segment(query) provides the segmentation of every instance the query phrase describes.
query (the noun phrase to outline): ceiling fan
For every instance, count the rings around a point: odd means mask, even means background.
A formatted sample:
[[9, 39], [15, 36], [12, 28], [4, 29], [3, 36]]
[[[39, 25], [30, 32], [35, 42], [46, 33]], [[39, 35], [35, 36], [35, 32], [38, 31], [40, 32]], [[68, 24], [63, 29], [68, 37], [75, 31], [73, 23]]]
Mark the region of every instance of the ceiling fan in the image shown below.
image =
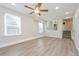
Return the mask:
[[47, 9], [41, 10], [40, 9], [40, 8], [42, 4], [43, 3], [38, 3], [35, 7], [35, 8], [30, 7], [26, 5], [23, 6], [32, 10], [33, 11], [28, 14], [33, 14], [34, 13], [40, 16], [41, 15], [40, 12], [48, 12], [48, 10]]

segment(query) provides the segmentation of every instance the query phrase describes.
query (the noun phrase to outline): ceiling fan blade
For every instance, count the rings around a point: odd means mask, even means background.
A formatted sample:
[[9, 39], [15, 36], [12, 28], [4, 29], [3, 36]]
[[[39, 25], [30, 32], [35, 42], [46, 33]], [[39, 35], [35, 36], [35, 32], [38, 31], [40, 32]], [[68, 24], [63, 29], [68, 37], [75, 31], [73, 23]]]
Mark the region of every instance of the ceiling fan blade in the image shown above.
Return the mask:
[[33, 14], [35, 12], [33, 11], [28, 14]]
[[39, 9], [40, 7], [42, 4], [42, 3], [38, 3], [35, 7], [36, 9], [38, 7]]
[[43, 3], [38, 3], [38, 7], [40, 7], [42, 4]]
[[39, 10], [42, 12], [48, 12], [48, 10]]
[[28, 6], [24, 5], [24, 7], [34, 10], [34, 9]]

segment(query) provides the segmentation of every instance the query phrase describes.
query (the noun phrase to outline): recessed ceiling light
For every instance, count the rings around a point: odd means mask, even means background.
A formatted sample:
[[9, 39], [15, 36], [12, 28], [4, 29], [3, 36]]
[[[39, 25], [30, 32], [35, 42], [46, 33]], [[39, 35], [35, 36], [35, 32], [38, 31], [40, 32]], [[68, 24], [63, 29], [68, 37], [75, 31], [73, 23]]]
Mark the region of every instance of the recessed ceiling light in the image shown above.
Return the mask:
[[15, 5], [15, 3], [11, 3], [11, 5]]
[[65, 17], [65, 19], [71, 18], [69, 17]]
[[64, 13], [67, 14], [69, 14], [69, 12]]
[[56, 9], [57, 10], [61, 7], [56, 6], [55, 10]]

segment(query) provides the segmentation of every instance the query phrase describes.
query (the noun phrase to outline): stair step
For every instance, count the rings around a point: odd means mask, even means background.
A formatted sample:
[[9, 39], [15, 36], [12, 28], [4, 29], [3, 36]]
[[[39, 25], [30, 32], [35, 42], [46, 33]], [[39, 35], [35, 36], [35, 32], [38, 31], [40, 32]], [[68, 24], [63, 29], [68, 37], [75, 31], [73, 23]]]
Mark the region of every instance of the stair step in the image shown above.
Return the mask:
[[70, 38], [71, 40], [71, 32], [69, 31], [64, 31], [63, 34], [63, 38]]

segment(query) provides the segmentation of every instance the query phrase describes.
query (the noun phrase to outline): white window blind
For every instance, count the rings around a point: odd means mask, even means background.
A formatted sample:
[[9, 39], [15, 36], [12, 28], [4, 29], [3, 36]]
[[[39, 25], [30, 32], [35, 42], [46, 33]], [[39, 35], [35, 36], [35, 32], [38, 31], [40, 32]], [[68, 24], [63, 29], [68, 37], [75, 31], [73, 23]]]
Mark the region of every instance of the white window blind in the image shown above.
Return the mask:
[[5, 22], [5, 34], [6, 36], [11, 35], [20, 35], [21, 33], [21, 18], [17, 16], [9, 14], [6, 13], [5, 16], [5, 20], [4, 18]]
[[38, 30], [40, 31], [37, 32], [42, 33], [44, 32], [44, 27], [42, 22], [38, 22], [38, 28], [39, 26]]

